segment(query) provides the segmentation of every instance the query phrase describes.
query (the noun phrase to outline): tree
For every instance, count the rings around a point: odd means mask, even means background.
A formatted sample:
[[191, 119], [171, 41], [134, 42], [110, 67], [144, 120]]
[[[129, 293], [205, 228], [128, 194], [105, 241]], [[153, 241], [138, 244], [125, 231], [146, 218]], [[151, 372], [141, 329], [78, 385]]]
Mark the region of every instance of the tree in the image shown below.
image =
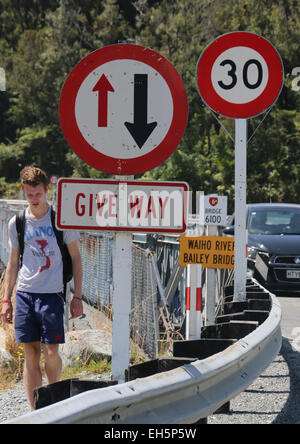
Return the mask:
[[[147, 0], [141, 0], [136, 3], [139, 10], [140, 36], [142, 43], [154, 47], [172, 61], [184, 79], [189, 99], [189, 124], [184, 137], [178, 148], [165, 164], [145, 174], [147, 178], [158, 178], [162, 175], [164, 179], [182, 178], [188, 181], [193, 189], [203, 190], [207, 193], [218, 192], [234, 197], [234, 144], [217, 122], [212, 113], [205, 109], [196, 93], [194, 76], [196, 61], [204, 47], [220, 35], [232, 31], [250, 31], [269, 39], [280, 52], [285, 66], [289, 69], [298, 64], [299, 18], [299, 3], [292, 0], [261, 1], [259, 9], [255, 0], [237, 2], [233, 0], [226, 2], [206, 0], [189, 2], [174, 1], [170, 9], [167, 1], [155, 2], [151, 9]], [[297, 184], [299, 173], [299, 162], [296, 158], [299, 154], [299, 97], [290, 89], [290, 78], [287, 74], [287, 82], [276, 105], [256, 132], [248, 148], [248, 201], [282, 200], [298, 202], [299, 198], [299, 188]], [[264, 116], [259, 117], [248, 121], [249, 137], [254, 132]], [[214, 116], [228, 129], [232, 136], [234, 135], [233, 122], [220, 116]], [[291, 175], [286, 174], [290, 167]]]
[[220, 34], [237, 30], [254, 32], [268, 39], [280, 52], [285, 68], [285, 84], [279, 99], [261, 125], [256, 129], [264, 117], [263, 115], [248, 121], [249, 138], [255, 132], [248, 146], [248, 201], [299, 201], [299, 157], [300, 93], [291, 89], [292, 69], [299, 64], [300, 4], [295, 0], [229, 0], [225, 2], [218, 0], [89, 0], [0, 0], [0, 65], [6, 69], [7, 91], [1, 92], [0, 115], [0, 177], [6, 177], [7, 182], [18, 180], [19, 168], [26, 163], [34, 163], [44, 167], [49, 174], [101, 177], [106, 175], [84, 164], [69, 147], [61, 132], [58, 111], [59, 96], [63, 83], [75, 65], [85, 56], [98, 48], [125, 40], [134, 40], [137, 44], [148, 46], [165, 56], [175, 67], [184, 81], [189, 101], [189, 121], [183, 138], [174, 153], [160, 166], [143, 174], [144, 179], [186, 180], [194, 190], [202, 190], [206, 193], [218, 192], [234, 198], [234, 145], [228, 133], [234, 135], [234, 121], [215, 115], [202, 103], [197, 91], [195, 73], [197, 61], [204, 48]]

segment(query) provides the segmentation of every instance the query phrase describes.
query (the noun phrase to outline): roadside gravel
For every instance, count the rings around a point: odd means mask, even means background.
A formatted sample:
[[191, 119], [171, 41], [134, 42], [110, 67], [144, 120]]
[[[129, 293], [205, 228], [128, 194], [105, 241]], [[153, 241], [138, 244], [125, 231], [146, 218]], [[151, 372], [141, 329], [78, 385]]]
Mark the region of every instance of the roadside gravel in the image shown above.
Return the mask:
[[[249, 388], [230, 402], [231, 412], [228, 414], [219, 414], [208, 417], [208, 424], [300, 424], [300, 353], [294, 350], [288, 340], [283, 337], [283, 345], [280, 353], [262, 374], [252, 384]], [[24, 388], [23, 383], [19, 381], [14, 388], [0, 392], [0, 423], [29, 412], [29, 409]]]
[[0, 391], [0, 423], [6, 420], [12, 419], [16, 417], [20, 416], [26, 413], [30, 412], [29, 404], [28, 403], [26, 394], [23, 383], [24, 382], [20, 381], [12, 388], [4, 391]]
[[261, 375], [243, 392], [230, 402], [230, 413], [214, 415], [208, 418], [208, 424], [300, 424], [300, 356], [299, 352], [293, 349], [289, 340], [284, 337], [280, 353]]

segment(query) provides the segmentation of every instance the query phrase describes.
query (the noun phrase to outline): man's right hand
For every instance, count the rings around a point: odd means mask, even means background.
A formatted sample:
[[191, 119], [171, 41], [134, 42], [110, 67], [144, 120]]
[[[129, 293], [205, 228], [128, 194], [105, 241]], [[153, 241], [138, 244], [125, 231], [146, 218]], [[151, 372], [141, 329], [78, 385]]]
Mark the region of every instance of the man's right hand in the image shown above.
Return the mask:
[[12, 324], [13, 314], [12, 303], [9, 301], [4, 301], [2, 304], [2, 310], [1, 315], [3, 323], [5, 323]]

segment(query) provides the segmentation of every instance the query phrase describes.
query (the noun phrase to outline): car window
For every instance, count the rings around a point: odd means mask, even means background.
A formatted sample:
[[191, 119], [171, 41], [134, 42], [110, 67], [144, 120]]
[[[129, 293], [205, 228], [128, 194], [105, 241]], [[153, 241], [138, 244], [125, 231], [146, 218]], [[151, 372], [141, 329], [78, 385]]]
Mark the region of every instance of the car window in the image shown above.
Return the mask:
[[295, 209], [256, 209], [250, 211], [249, 217], [248, 232], [250, 234], [279, 235], [300, 234], [300, 211]]

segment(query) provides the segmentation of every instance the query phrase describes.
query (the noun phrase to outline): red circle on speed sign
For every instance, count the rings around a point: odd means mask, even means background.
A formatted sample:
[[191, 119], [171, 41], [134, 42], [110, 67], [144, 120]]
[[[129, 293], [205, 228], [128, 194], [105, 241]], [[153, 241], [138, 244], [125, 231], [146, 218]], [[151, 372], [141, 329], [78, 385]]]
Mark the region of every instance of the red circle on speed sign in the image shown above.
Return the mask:
[[67, 78], [61, 92], [59, 110], [61, 127], [66, 140], [77, 155], [88, 164], [99, 170], [118, 175], [135, 174], [149, 170], [157, 166], [167, 159], [176, 148], [184, 133], [188, 115], [188, 102], [183, 82], [173, 65], [161, 55], [148, 48], [132, 44], [116, 44], [96, 50], [78, 63]]
[[272, 105], [280, 93], [283, 83], [284, 70], [280, 55], [271, 43], [258, 35], [247, 32], [235, 32], [221, 35], [205, 49], [199, 58], [196, 72], [198, 91], [205, 104], [214, 111], [224, 116], [232, 118], [247, 118], [255, 116], [263, 112]]

